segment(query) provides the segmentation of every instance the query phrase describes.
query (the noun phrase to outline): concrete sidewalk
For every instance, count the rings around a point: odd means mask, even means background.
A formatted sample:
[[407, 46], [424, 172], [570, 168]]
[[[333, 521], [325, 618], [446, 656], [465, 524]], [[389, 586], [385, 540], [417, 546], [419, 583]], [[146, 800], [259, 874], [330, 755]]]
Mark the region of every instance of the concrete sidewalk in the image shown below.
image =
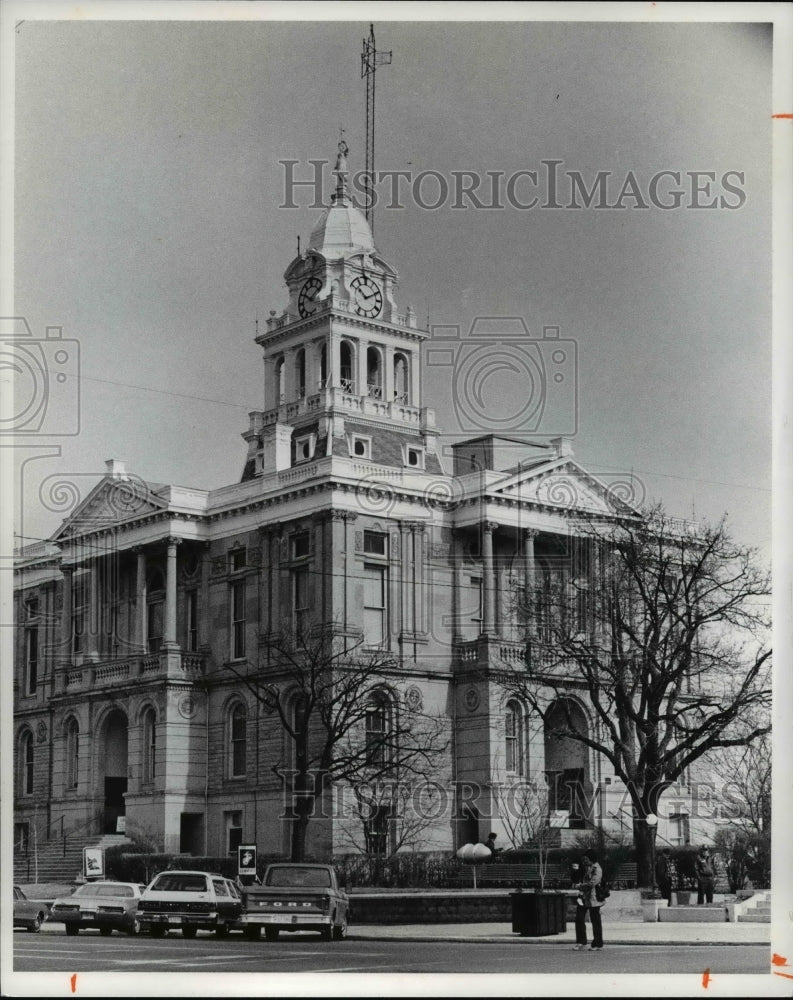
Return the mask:
[[[770, 924], [738, 923], [608, 923], [604, 918], [603, 925], [604, 945], [714, 945], [747, 945], [770, 946]], [[565, 932], [545, 937], [524, 937], [512, 932], [510, 923], [490, 923], [357, 925], [350, 923], [349, 937], [360, 940], [445, 941], [452, 942], [481, 943], [550, 944], [572, 948], [575, 942], [575, 928], [569, 921]], [[591, 927], [587, 922], [587, 939], [591, 942]]]

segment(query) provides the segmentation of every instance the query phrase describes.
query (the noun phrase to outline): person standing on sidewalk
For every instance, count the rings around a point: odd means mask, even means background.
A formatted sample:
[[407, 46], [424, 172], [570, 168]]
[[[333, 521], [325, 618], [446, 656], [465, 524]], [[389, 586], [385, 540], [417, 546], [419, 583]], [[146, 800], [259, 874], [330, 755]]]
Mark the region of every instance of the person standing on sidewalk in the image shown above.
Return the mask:
[[697, 904], [702, 905], [704, 901], [709, 904], [713, 902], [714, 884], [715, 873], [707, 847], [702, 846], [696, 861], [696, 872], [698, 884], [698, 893]]
[[671, 902], [672, 874], [672, 867], [671, 854], [669, 848], [664, 848], [659, 857], [656, 863], [656, 882], [663, 898], [669, 906]]
[[573, 950], [584, 950], [587, 946], [586, 923], [586, 917], [589, 912], [592, 928], [592, 943], [589, 950], [599, 951], [603, 948], [602, 925], [600, 907], [604, 904], [596, 898], [596, 886], [601, 883], [603, 876], [602, 870], [595, 856], [585, 855], [582, 860], [584, 875], [582, 882], [578, 885], [579, 893], [577, 903], [575, 923], [576, 933], [576, 944]]

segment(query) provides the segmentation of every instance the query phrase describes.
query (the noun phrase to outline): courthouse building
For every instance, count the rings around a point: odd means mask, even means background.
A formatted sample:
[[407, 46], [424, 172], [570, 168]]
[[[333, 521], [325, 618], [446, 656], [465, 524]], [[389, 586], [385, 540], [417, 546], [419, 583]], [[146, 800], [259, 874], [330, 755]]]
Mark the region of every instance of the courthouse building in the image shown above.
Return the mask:
[[[289, 300], [255, 336], [264, 358], [264, 409], [250, 413], [238, 482], [213, 491], [143, 481], [112, 459], [103, 478], [48, 541], [19, 551], [15, 576], [15, 842], [20, 848], [56, 829], [89, 842], [105, 832], [125, 830], [170, 851], [216, 855], [253, 841], [268, 855], [288, 854], [291, 822], [283, 818], [283, 791], [272, 767], [289, 756], [285, 733], [238, 676], [259, 669], [268, 635], [312, 617], [391, 657], [376, 692], [360, 692], [382, 711], [440, 713], [449, 739], [434, 776], [449, 789], [449, 805], [424, 829], [418, 849], [450, 851], [495, 829], [505, 845], [508, 833], [487, 793], [492, 784], [548, 771], [564, 777], [550, 805], [566, 839], [593, 822], [578, 812], [569, 788], [578, 787], [612, 835], [630, 835], [630, 804], [606, 763], [580, 743], [553, 739], [554, 721], [571, 716], [582, 730], [597, 724], [583, 696], [571, 687], [567, 703], [538, 721], [498, 683], [506, 665], [519, 665], [526, 651], [525, 626], [539, 647], [543, 638], [543, 593], [558, 573], [592, 579], [595, 549], [578, 530], [582, 516], [612, 518], [615, 504], [606, 487], [575, 462], [567, 439], [532, 443], [480, 433], [440, 454], [440, 429], [422, 397], [422, 347], [429, 338], [411, 309], [397, 305], [397, 271], [377, 252], [369, 225], [347, 195], [344, 157], [339, 156], [336, 191], [305, 246], [284, 271]], [[341, 820], [331, 817], [310, 823], [308, 853], [328, 857], [351, 849]], [[685, 843], [691, 835], [686, 788], [681, 788], [677, 814], [662, 817], [658, 834], [669, 843]], [[537, 593], [535, 620], [527, 622], [515, 594]]]

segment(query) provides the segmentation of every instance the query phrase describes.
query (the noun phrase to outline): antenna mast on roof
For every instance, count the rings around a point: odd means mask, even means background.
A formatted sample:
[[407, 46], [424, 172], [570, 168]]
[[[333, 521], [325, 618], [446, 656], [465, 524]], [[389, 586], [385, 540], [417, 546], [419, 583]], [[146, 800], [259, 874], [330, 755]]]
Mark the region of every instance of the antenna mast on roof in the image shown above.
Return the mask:
[[[392, 51], [380, 52], [376, 50], [373, 24], [370, 24], [370, 36], [363, 39], [363, 48], [361, 58], [361, 77], [366, 79], [366, 138], [365, 171], [368, 182], [374, 188], [375, 111], [375, 80], [376, 70], [379, 65], [391, 64], [392, 58]], [[365, 212], [366, 220], [374, 231], [372, 197], [368, 197]]]

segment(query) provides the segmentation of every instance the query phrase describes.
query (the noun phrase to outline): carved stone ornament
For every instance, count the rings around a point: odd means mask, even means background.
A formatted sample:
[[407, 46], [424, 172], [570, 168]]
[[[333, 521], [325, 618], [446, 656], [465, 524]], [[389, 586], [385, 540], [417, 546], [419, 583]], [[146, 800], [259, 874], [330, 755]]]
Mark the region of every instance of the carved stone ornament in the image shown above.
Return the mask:
[[423, 700], [422, 693], [419, 687], [413, 685], [406, 690], [405, 697], [405, 701], [407, 708], [411, 711], [420, 711], [423, 707]]
[[225, 556], [211, 558], [211, 572], [212, 576], [222, 576], [226, 571], [226, 560]]
[[466, 709], [471, 712], [475, 711], [480, 706], [480, 696], [476, 688], [471, 687], [465, 692], [464, 701]]
[[37, 743], [44, 743], [47, 741], [48, 733], [47, 726], [43, 720], [39, 720], [37, 727]]
[[178, 704], [178, 710], [180, 715], [185, 719], [189, 720], [195, 717], [197, 710], [197, 706], [194, 698], [189, 695], [185, 695], [180, 700]]

